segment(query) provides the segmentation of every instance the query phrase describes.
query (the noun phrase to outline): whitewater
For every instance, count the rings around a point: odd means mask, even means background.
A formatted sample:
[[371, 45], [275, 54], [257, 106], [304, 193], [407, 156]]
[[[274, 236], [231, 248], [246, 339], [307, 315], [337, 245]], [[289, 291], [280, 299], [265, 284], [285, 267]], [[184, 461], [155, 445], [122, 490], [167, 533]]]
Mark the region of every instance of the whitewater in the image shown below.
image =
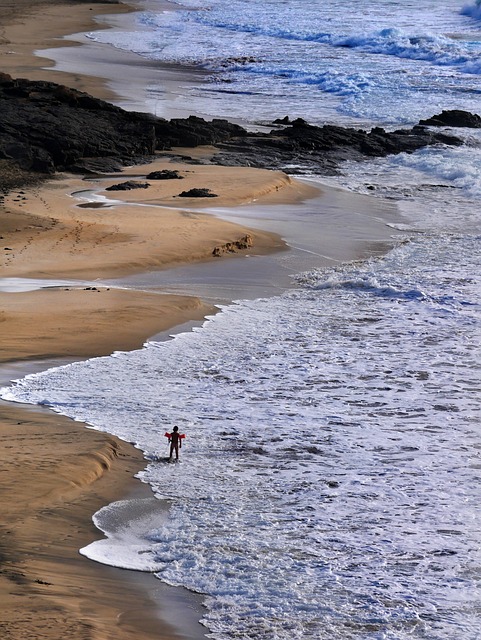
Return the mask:
[[[173, 104], [176, 109], [187, 111], [195, 104], [196, 112], [212, 117], [247, 118], [265, 122], [284, 115], [304, 118], [315, 125], [329, 121], [340, 123], [410, 123], [433, 114], [435, 109], [450, 107], [476, 111], [479, 101], [478, 77], [481, 72], [480, 7], [457, 0], [423, 0], [417, 3], [406, 0], [363, 0], [354, 7], [336, 0], [306, 2], [302, 0], [230, 1], [184, 0], [168, 4], [175, 10], [165, 10], [166, 2], [159, 2], [159, 11], [147, 10], [139, 15], [135, 30], [125, 29], [91, 32], [90, 38], [162, 63], [193, 65], [206, 71], [205, 81], [178, 93]], [[149, 110], [162, 116], [170, 100], [160, 82], [146, 87], [145, 101]], [[150, 9], [156, 5], [155, 0], [146, 4]]]
[[[166, 341], [149, 341], [143, 349], [72, 364], [29, 376], [0, 391], [4, 399], [43, 405], [133, 443], [145, 452], [147, 466], [140, 476], [169, 507], [169, 518], [130, 521], [128, 501], [105, 506], [93, 519], [106, 537], [81, 551], [90, 558], [116, 566], [154, 572], [162, 581], [206, 595], [203, 622], [210, 638], [358, 640], [479, 639], [481, 576], [479, 485], [481, 477], [480, 373], [481, 313], [480, 133], [475, 130], [456, 130], [466, 143], [458, 149], [440, 147], [394, 157], [342, 165], [340, 176], [313, 179], [396, 204], [401, 215], [398, 223], [391, 222], [392, 249], [367, 259], [292, 273], [294, 286], [279, 295], [220, 304], [220, 311], [202, 325]], [[244, 119], [252, 113], [251, 126], [274, 116], [303, 117], [309, 121], [396, 126], [454, 107], [478, 112], [481, 65], [481, 17], [478, 5], [439, 0], [359, 2], [354, 9], [336, 1], [230, 2], [190, 0], [158, 7], [153, 0], [136, 17], [138, 29], [94, 32], [90, 37], [162, 62], [203, 66], [203, 81], [178, 96], [180, 106], [192, 102], [205, 115]], [[168, 464], [165, 432], [177, 423], [186, 437], [179, 464]], [[162, 87], [147, 87], [146, 109], [161, 111]]]

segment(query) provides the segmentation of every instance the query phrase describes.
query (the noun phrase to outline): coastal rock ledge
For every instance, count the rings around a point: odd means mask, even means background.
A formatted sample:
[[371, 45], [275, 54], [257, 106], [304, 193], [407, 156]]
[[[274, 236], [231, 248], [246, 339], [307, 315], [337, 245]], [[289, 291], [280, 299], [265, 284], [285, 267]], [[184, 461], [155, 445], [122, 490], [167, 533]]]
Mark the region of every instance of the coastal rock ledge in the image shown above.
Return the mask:
[[[444, 121], [436, 116], [425, 124], [390, 132], [378, 127], [368, 131], [329, 125], [313, 126], [301, 119], [291, 122], [285, 117], [269, 132], [249, 132], [240, 126], [221, 119], [205, 120], [196, 116], [168, 121], [149, 114], [127, 111], [77, 90], [51, 82], [16, 79], [0, 71], [0, 188], [7, 189], [28, 175], [41, 177], [59, 171], [83, 173], [101, 173], [117, 171], [123, 166], [150, 159], [156, 152], [177, 147], [194, 147], [200, 145], [217, 145], [218, 153], [209, 161], [228, 166], [248, 166], [286, 170], [289, 174], [315, 170], [322, 175], [335, 173], [340, 162], [347, 159], [360, 160], [368, 156], [383, 156], [416, 150], [432, 144], [463, 145], [463, 140], [438, 128]], [[464, 113], [465, 122], [478, 123], [479, 116]], [[452, 127], [448, 112], [443, 112], [445, 121]], [[456, 122], [460, 121], [460, 112], [456, 112]]]

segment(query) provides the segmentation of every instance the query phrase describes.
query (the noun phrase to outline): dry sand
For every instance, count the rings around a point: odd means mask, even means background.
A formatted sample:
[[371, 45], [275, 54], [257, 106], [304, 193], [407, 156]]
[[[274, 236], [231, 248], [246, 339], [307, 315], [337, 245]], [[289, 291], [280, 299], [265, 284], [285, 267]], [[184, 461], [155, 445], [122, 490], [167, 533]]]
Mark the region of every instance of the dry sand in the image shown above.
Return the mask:
[[[276, 234], [250, 229], [199, 211], [199, 198], [178, 198], [179, 192], [196, 187], [206, 187], [217, 193], [216, 204], [229, 206], [254, 200], [270, 202], [281, 197], [295, 201], [310, 193], [311, 189], [292, 181], [283, 173], [248, 169], [172, 164], [165, 158], [151, 164], [127, 169], [120, 175], [84, 180], [72, 175], [60, 176], [43, 185], [11, 192], [5, 199], [5, 208], [0, 210], [2, 236], [0, 278], [91, 279], [111, 277], [201, 261], [223, 261], [243, 253], [258, 254], [285, 249], [285, 244]], [[194, 297], [163, 295], [159, 292], [149, 292], [80, 285], [64, 287], [60, 286], [24, 293], [0, 293], [3, 341], [0, 347], [0, 363], [15, 359], [54, 357], [60, 355], [84, 357], [108, 354], [117, 349], [125, 350], [140, 347], [149, 336], [191, 319], [199, 319], [215, 310]], [[176, 167], [184, 179], [149, 182], [150, 188], [116, 192], [105, 191], [106, 187], [129, 180], [144, 183], [146, 172]], [[223, 253], [222, 249], [247, 236], [252, 244], [246, 250], [236, 249]], [[214, 257], [213, 251], [220, 248], [221, 257]], [[187, 207], [174, 209], [182, 200]], [[110, 200], [95, 202], [96, 196]]]
[[[217, 194], [216, 205], [229, 206], [253, 201], [272, 202], [280, 198], [295, 202], [316, 190], [292, 181], [284, 173], [250, 169], [174, 164], [161, 157], [156, 163], [133, 167], [113, 176], [85, 179], [70, 175], [59, 176], [42, 185], [14, 191], [5, 197], [5, 209], [0, 209], [2, 236], [0, 278], [91, 279], [111, 277], [201, 261], [222, 261], [246, 252], [239, 248], [223, 253], [222, 249], [248, 236], [252, 244], [248, 248], [249, 254], [259, 254], [284, 249], [286, 244], [275, 234], [234, 224], [198, 210], [201, 202], [205, 205], [206, 198], [178, 198], [180, 192], [196, 187], [204, 187]], [[215, 310], [193, 297], [164, 295], [160, 293], [85, 286], [54, 287], [26, 293], [0, 293], [0, 318], [4, 337], [0, 346], [0, 363], [15, 359], [54, 357], [58, 355], [85, 357], [108, 354], [117, 349], [125, 350], [140, 347], [149, 336], [191, 319], [197, 320]], [[176, 167], [183, 179], [148, 181], [149, 188], [110, 192], [105, 188], [129, 180], [145, 185], [147, 172]], [[221, 257], [213, 257], [215, 248], [221, 249]]]
[[[284, 173], [246, 168], [231, 168], [172, 164], [165, 158], [151, 164], [134, 167], [110, 178], [82, 180], [74, 176], [61, 176], [43, 186], [11, 192], [5, 199], [7, 218], [3, 213], [0, 276], [73, 277], [87, 278], [113, 276], [213, 258], [213, 249], [238, 240], [247, 234], [251, 234], [253, 245], [249, 251], [257, 254], [281, 249], [285, 244], [277, 235], [234, 224], [201, 212], [198, 208], [214, 201], [217, 206], [230, 206], [251, 201], [266, 202], [285, 197], [285, 202], [299, 200], [317, 190], [292, 182]], [[164, 168], [179, 169], [182, 180], [148, 181], [149, 188], [110, 192], [102, 191], [108, 186], [131, 180], [145, 185], [147, 172]], [[208, 188], [219, 196], [215, 198], [179, 198], [177, 194], [195, 187]], [[105, 203], [93, 201], [92, 191], [100, 191], [100, 195], [114, 201]]]
[[189, 320], [199, 320], [216, 310], [193, 297], [165, 295], [138, 291], [89, 286], [84, 288], [56, 287], [29, 292], [0, 293], [2, 339], [0, 349], [0, 363], [15, 360], [56, 358], [60, 355], [73, 359], [79, 359], [110, 354], [116, 350], [130, 350], [141, 347], [147, 338]]

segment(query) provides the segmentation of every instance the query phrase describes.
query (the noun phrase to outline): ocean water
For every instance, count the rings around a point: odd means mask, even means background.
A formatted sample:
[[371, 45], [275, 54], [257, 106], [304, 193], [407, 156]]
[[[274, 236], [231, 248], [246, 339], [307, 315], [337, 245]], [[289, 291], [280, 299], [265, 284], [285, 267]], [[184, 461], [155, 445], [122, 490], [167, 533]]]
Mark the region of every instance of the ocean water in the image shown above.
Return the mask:
[[[162, 581], [208, 594], [204, 623], [214, 638], [478, 638], [481, 569], [479, 491], [481, 477], [479, 389], [480, 385], [480, 275], [472, 272], [473, 259], [479, 260], [479, 236], [422, 235], [392, 250], [385, 258], [299, 275], [299, 289], [275, 297], [230, 305], [200, 328], [163, 343], [150, 343], [144, 349], [70, 365], [26, 378], [3, 397], [42, 404], [136, 443], [151, 461], [141, 476], [161, 498], [171, 501], [170, 520], [129, 533], [106, 543], [92, 545], [83, 552], [104, 563], [156, 572]], [[187, 434], [180, 465], [166, 464], [165, 428], [177, 422]], [[109, 533], [120, 505], [109, 505], [96, 516], [99, 527]]]
[[[136, 30], [92, 31], [91, 38], [160, 62], [201, 66], [209, 74], [202, 84], [176, 96], [178, 109], [190, 109], [194, 100], [196, 110], [207, 115], [245, 119], [247, 113], [259, 121], [285, 116], [302, 117], [313, 123], [326, 121], [404, 123], [431, 115], [441, 107], [476, 110], [479, 106], [481, 63], [481, 9], [477, 4], [454, 0], [363, 0], [355, 4], [343, 3], [338, 0], [230, 0], [184, 0], [168, 4], [161, 2], [162, 11], [155, 11], [156, 2], [151, 0], [147, 5], [149, 9], [138, 15]], [[162, 85], [154, 84], [146, 88], [150, 109], [162, 115], [164, 98]]]
[[[169, 518], [129, 521], [129, 503], [108, 505], [94, 517], [106, 537], [81, 552], [106, 564], [154, 572], [162, 580], [206, 595], [203, 623], [210, 638], [357, 640], [478, 640], [481, 627], [481, 518], [479, 506], [481, 471], [481, 248], [480, 134], [474, 130], [458, 130], [466, 145], [455, 149], [441, 147], [348, 165], [329, 184], [394, 202], [402, 214], [402, 224], [393, 225], [394, 247], [384, 255], [295, 274], [296, 286], [276, 296], [232, 302], [201, 326], [163, 342], [149, 342], [143, 349], [65, 366], [23, 378], [0, 393], [7, 400], [41, 404], [132, 442], [145, 451], [147, 465], [140, 478], [170, 505]], [[97, 31], [92, 37], [156, 60], [201, 65], [210, 72], [178, 99], [209, 115], [251, 119], [252, 125], [273, 116], [302, 116], [310, 121], [399, 126], [451, 107], [478, 111], [481, 44], [480, 7], [451, 0], [336, 2], [191, 0], [170, 6], [152, 1], [138, 16], [138, 31]], [[179, 464], [167, 464], [165, 431], [177, 423], [186, 435]], [[161, 99], [162, 87], [148, 87], [147, 106]]]

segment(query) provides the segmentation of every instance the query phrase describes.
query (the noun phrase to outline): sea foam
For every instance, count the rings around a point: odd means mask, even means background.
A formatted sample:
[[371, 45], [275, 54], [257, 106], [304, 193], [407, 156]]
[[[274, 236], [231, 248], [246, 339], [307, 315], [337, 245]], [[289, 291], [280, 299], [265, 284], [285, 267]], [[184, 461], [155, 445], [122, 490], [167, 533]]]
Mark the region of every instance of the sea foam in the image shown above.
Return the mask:
[[[151, 518], [122, 532], [122, 518], [112, 525], [108, 508], [96, 517], [101, 529], [110, 532], [110, 540], [83, 551], [105, 562], [155, 571], [164, 582], [207, 594], [204, 622], [217, 639], [235, 632], [251, 638], [357, 638], [367, 628], [372, 636], [399, 640], [427, 636], [446, 640], [461, 629], [463, 638], [474, 640], [478, 631], [476, 608], [480, 593], [470, 568], [479, 567], [477, 505], [479, 409], [474, 393], [479, 384], [480, 276], [471, 269], [479, 259], [479, 237], [442, 235], [424, 236], [399, 245], [384, 258], [306, 274], [300, 289], [276, 297], [228, 305], [201, 328], [165, 343], [151, 343], [142, 350], [79, 363], [20, 381], [7, 394], [29, 403], [47, 399], [53, 408], [138, 444], [151, 459], [141, 478], [150, 483], [157, 497], [170, 501], [170, 518], [159, 523]], [[179, 464], [164, 464], [166, 425], [176, 422], [187, 435]]]
[[[470, 33], [469, 19], [445, 3], [419, 3], [415, 11], [406, 12], [402, 4], [382, 1], [368, 2], [363, 12], [351, 12], [348, 20], [335, 0], [306, 5], [295, 0], [282, 3], [241, 2], [237, 0], [227, 3], [211, 0], [207, 5], [187, 2], [178, 3], [176, 10], [148, 11], [138, 13], [139, 30], [100, 30], [88, 34], [92, 39], [135, 52], [143, 57], [170, 63], [197, 65], [211, 72], [210, 76], [203, 76], [203, 82], [176, 95], [176, 106], [184, 110], [194, 101], [200, 112], [211, 116], [245, 117], [245, 113], [255, 113], [260, 120], [286, 115], [303, 117], [315, 123], [342, 117], [346, 120], [408, 122], [432, 115], [441, 105], [476, 111], [479, 103], [477, 77], [481, 72], [481, 45], [475, 34]], [[152, 86], [147, 89], [152, 110], [158, 111], [166, 98], [164, 88]]]

